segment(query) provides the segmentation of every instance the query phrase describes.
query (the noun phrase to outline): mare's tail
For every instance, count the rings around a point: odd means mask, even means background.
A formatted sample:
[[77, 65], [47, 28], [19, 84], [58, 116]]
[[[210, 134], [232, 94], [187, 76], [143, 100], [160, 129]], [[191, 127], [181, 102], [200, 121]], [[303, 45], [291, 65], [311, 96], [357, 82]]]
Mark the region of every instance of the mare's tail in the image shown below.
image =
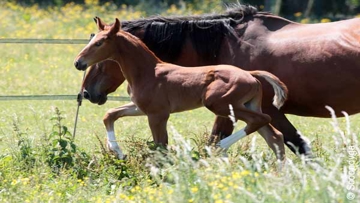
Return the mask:
[[257, 71], [250, 71], [250, 74], [254, 76], [260, 77], [264, 79], [272, 85], [275, 94], [273, 100], [273, 105], [279, 109], [283, 105], [287, 98], [288, 94], [288, 90], [285, 84], [279, 80], [276, 76], [270, 73], [269, 72], [256, 70]]

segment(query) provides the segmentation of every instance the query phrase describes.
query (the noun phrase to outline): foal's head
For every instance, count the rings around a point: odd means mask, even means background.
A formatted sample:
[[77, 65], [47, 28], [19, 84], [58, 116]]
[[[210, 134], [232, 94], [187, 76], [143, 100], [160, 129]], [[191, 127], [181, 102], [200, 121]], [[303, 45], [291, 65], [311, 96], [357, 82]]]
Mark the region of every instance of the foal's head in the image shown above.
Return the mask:
[[107, 95], [115, 91], [125, 80], [125, 79], [121, 72], [119, 65], [115, 61], [107, 60], [93, 65], [91, 65], [84, 79], [83, 84], [83, 90], [84, 98], [87, 99], [93, 103], [101, 105], [107, 101]]
[[74, 63], [75, 67], [79, 70], [86, 70], [87, 67], [111, 57], [113, 53], [117, 51], [117, 46], [114, 42], [114, 38], [121, 29], [120, 21], [116, 17], [115, 23], [110, 26], [103, 23], [100, 18], [96, 17], [95, 20], [97, 24], [99, 31], [92, 39], [88, 44], [78, 55], [75, 59]]

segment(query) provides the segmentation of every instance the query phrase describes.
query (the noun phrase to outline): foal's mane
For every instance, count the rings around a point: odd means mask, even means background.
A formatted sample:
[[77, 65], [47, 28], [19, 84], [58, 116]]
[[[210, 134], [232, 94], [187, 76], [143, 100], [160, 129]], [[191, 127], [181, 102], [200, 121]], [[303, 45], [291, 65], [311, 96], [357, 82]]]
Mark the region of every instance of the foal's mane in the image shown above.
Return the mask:
[[159, 16], [143, 19], [127, 21], [122, 21], [122, 29], [136, 35], [140, 30], [144, 34], [142, 39], [149, 48], [159, 57], [163, 60], [168, 62], [172, 62], [177, 59], [181, 52], [182, 47], [185, 43], [186, 37], [190, 40], [198, 55], [205, 61], [210, 64], [215, 63], [222, 43], [225, 36], [229, 36], [237, 39], [238, 35], [234, 30], [233, 26], [243, 22], [244, 17], [254, 15], [258, 12], [256, 8], [248, 5], [243, 5], [237, 4], [231, 7], [230, 7], [222, 14], [207, 14], [200, 16], [163, 17]]

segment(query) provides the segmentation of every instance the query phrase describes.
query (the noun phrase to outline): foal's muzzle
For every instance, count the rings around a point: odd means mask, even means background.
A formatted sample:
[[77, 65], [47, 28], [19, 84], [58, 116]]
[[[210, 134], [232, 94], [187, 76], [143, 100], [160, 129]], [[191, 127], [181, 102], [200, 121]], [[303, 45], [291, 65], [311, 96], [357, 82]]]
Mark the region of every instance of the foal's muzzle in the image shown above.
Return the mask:
[[85, 63], [83, 63], [78, 60], [77, 59], [74, 63], [74, 67], [75, 65], [76, 69], [81, 70], [86, 70], [87, 66], [87, 64]]

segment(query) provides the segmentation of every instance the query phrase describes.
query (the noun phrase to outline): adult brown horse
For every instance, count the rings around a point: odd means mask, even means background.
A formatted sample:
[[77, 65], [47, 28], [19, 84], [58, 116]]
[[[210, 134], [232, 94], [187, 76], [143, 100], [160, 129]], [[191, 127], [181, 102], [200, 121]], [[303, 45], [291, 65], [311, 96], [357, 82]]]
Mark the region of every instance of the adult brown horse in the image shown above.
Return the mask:
[[[212, 64], [230, 64], [249, 70], [259, 69], [268, 71], [279, 77], [287, 86], [289, 90], [289, 99], [281, 110], [275, 108], [270, 104], [273, 93], [271, 86], [264, 82], [264, 92], [263, 111], [272, 117], [271, 124], [283, 133], [285, 142], [292, 151], [302, 154], [311, 154], [310, 147], [284, 115], [291, 114], [302, 116], [329, 117], [329, 113], [323, 106], [328, 105], [333, 108], [338, 116], [342, 116], [341, 111], [353, 114], [360, 112], [360, 96], [353, 95], [360, 87], [360, 62], [359, 58], [360, 50], [360, 19], [354, 19], [322, 24], [299, 24], [271, 14], [257, 11], [254, 7], [241, 5], [219, 15], [214, 15], [167, 18], [159, 17], [123, 22], [123, 29], [139, 37], [158, 56], [165, 61], [185, 66], [196, 66]], [[93, 76], [104, 68], [117, 67], [113, 61], [105, 61], [99, 65], [92, 67], [84, 83], [85, 95], [92, 102], [101, 104], [106, 101], [106, 95], [115, 89], [124, 80], [102, 80], [102, 75]], [[231, 121], [218, 117], [212, 134], [217, 134], [221, 132], [225, 135], [231, 134], [233, 128]], [[106, 114], [116, 120], [118, 116], [114, 108]]]
[[[261, 107], [262, 97], [262, 85], [254, 76], [262, 78], [272, 85], [275, 94], [273, 103], [276, 108], [280, 108], [284, 103], [287, 97], [287, 88], [276, 76], [264, 71], [245, 71], [235, 66], [227, 65], [200, 66], [195, 68], [188, 68], [161, 61], [141, 40], [127, 32], [121, 30], [120, 22], [117, 18], [114, 24], [107, 27], [97, 18], [97, 25], [100, 31], [78, 55], [75, 59], [74, 65], [79, 70], [86, 70], [89, 66], [107, 59], [111, 59], [117, 62], [131, 89], [131, 103], [123, 106], [119, 113], [123, 116], [133, 116], [146, 115], [155, 143], [164, 145], [168, 144], [167, 122], [171, 113], [186, 111], [204, 106], [218, 116], [228, 118], [229, 115], [233, 115], [235, 120], [241, 120], [247, 123], [246, 127], [224, 139], [220, 140], [219, 147], [226, 149], [243, 137], [257, 131], [263, 136], [280, 160], [284, 160], [285, 156], [284, 144], [282, 135], [269, 124], [271, 119], [268, 115], [262, 113]], [[108, 143], [114, 142], [113, 138], [114, 130], [113, 123], [105, 123], [108, 136]], [[124, 158], [122, 152], [119, 147], [114, 147], [110, 150], [114, 150], [119, 158]]]

